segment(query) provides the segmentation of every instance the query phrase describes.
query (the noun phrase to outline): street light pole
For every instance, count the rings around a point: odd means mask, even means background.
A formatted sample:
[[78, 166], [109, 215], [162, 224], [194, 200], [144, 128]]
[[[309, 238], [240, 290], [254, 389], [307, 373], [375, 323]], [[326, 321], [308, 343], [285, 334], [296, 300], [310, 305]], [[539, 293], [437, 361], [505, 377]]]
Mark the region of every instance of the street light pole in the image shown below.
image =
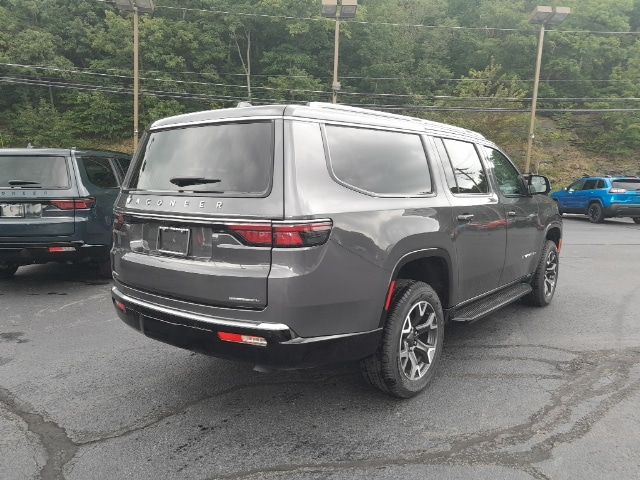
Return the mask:
[[134, 97], [133, 102], [133, 148], [134, 152], [137, 150], [139, 133], [139, 19], [138, 8], [134, 3], [133, 10], [133, 68], [134, 77], [133, 94]]
[[[535, 127], [539, 82], [544, 41], [545, 29], [547, 25], [558, 25], [564, 21], [571, 12], [571, 8], [563, 7], [537, 6], [534, 10], [530, 19], [530, 23], [536, 24], [540, 25], [533, 92], [532, 98], [530, 123], [526, 156], [525, 173], [530, 173], [533, 144], [535, 137]], [[535, 170], [538, 174], [539, 163], [538, 159]]]
[[337, 103], [338, 92], [340, 89], [340, 84], [338, 80], [339, 56], [340, 27], [340, 13], [338, 9], [336, 16], [335, 23], [334, 53], [333, 81], [332, 86], [332, 103], [335, 104]]
[[153, 14], [155, 9], [154, 0], [105, 0], [109, 3], [115, 4], [116, 8], [121, 12], [126, 14], [133, 13], [133, 106], [133, 149], [137, 151], [139, 132], [139, 16], [146, 14]]
[[322, 0], [322, 16], [335, 19], [334, 48], [333, 83], [332, 84], [332, 103], [336, 104], [341, 86], [338, 76], [339, 66], [340, 32], [341, 19], [350, 19], [355, 18], [358, 5], [358, 0]]
[[[535, 135], [535, 126], [537, 103], [542, 56], [545, 30], [545, 25], [541, 23], [539, 35], [534, 83], [531, 110], [530, 126], [529, 130], [527, 151], [526, 156], [526, 161], [525, 172], [530, 173], [531, 154], [532, 154], [533, 143]], [[536, 168], [536, 174], [537, 172], [537, 166]]]

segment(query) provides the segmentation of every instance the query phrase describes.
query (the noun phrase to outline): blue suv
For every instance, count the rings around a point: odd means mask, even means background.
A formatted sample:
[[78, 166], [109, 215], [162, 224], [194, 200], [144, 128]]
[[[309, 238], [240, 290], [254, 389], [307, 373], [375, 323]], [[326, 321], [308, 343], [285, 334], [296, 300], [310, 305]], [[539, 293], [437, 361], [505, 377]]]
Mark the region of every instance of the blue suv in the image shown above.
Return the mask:
[[590, 221], [594, 223], [600, 223], [609, 217], [631, 217], [635, 223], [640, 224], [640, 177], [607, 177], [584, 177], [559, 191], [552, 194], [552, 198], [557, 202], [560, 213], [574, 213], [587, 215]]
[[120, 185], [129, 165], [130, 157], [119, 153], [62, 149], [0, 149], [0, 279], [12, 277], [20, 266], [53, 261], [64, 262], [87, 262], [97, 266], [101, 275], [111, 277], [109, 254], [112, 241], [111, 229], [113, 205], [119, 193]]

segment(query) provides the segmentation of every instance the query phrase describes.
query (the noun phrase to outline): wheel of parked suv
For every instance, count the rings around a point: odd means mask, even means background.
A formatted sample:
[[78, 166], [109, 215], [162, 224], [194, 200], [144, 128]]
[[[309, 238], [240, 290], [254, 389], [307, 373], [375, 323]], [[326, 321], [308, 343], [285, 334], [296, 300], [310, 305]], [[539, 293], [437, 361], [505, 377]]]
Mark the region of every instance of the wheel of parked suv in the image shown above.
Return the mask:
[[589, 219], [592, 223], [602, 223], [604, 220], [604, 212], [602, 207], [599, 202], [594, 202], [589, 205], [587, 214]]
[[552, 301], [555, 291], [557, 285], [559, 269], [559, 255], [556, 244], [553, 241], [547, 240], [543, 249], [542, 254], [531, 283], [533, 289], [531, 293], [524, 297], [525, 302], [531, 305], [541, 307], [546, 306]]
[[5, 279], [13, 277], [13, 276], [19, 268], [18, 265], [10, 264], [0, 264], [0, 278], [5, 278]]
[[633, 220], [636, 224], [640, 224], [640, 217], [637, 217], [633, 218]]
[[444, 332], [443, 312], [439, 298], [435, 291], [425, 283], [416, 281], [400, 280], [385, 322], [381, 344], [377, 352], [361, 362], [362, 373], [368, 382], [391, 395], [408, 399], [423, 390], [433, 377], [442, 351]]

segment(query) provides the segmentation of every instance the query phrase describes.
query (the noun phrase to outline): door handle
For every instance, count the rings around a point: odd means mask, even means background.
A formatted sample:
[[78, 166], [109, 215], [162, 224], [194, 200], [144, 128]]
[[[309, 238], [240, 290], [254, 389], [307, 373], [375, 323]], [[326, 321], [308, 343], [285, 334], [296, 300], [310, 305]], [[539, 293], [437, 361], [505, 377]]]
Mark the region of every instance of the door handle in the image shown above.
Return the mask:
[[514, 211], [508, 211], [507, 214], [507, 216], [512, 217], [514, 217], [518, 214]]
[[457, 216], [457, 220], [461, 222], [466, 222], [471, 221], [474, 217], [474, 215], [472, 214], [462, 214]]

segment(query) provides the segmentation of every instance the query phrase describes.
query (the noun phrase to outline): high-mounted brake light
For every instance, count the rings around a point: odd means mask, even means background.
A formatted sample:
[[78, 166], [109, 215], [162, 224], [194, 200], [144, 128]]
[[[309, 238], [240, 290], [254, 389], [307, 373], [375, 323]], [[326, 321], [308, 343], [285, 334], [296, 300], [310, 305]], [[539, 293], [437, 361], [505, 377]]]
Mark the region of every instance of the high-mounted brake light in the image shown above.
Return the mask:
[[627, 191], [626, 189], [620, 188], [611, 188], [609, 191], [609, 193], [614, 194], [619, 194], [626, 193]]
[[307, 247], [320, 245], [326, 242], [331, 232], [332, 224], [330, 220], [322, 220], [322, 221], [306, 223], [282, 223], [274, 222], [271, 224], [237, 224], [228, 226], [229, 231], [233, 232], [243, 243], [253, 246], [271, 246], [279, 248], [286, 248]]
[[50, 200], [50, 204], [61, 210], [87, 210], [91, 208], [95, 205], [96, 201], [94, 198], [88, 198], [61, 200]]
[[251, 345], [256, 346], [267, 346], [267, 340], [262, 337], [225, 332], [218, 332], [217, 336], [221, 340], [226, 342], [235, 343], [239, 343]]

